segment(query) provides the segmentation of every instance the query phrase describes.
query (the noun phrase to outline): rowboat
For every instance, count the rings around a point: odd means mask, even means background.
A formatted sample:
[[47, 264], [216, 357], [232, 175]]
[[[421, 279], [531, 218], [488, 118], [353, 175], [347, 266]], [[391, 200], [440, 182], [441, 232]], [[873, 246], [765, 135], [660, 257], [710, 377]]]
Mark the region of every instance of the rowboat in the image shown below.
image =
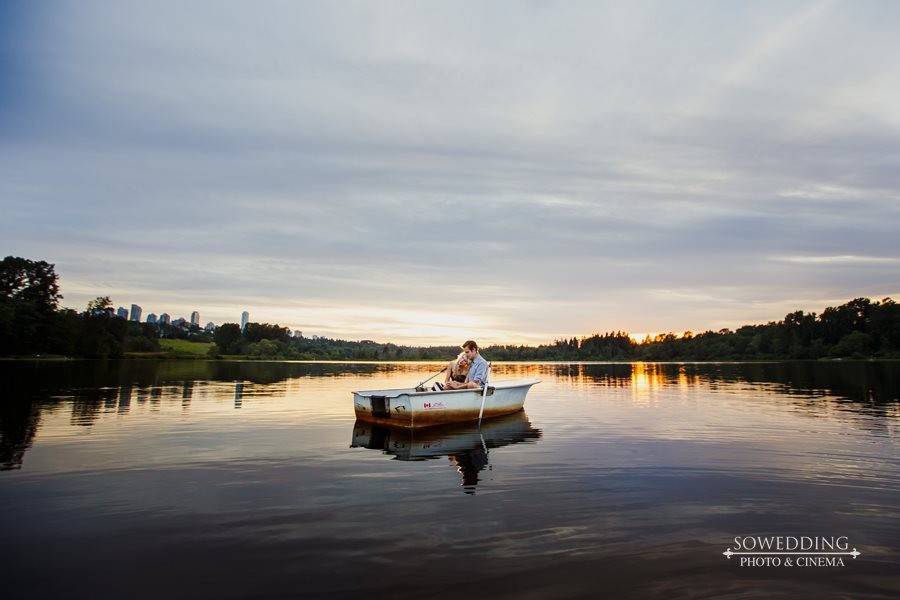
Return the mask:
[[478, 420], [484, 400], [483, 417], [490, 418], [520, 411], [523, 407], [526, 395], [532, 385], [539, 383], [540, 379], [516, 379], [491, 383], [486, 390], [472, 389], [435, 391], [431, 390], [419, 391], [415, 388], [406, 388], [357, 391], [353, 392], [354, 408], [358, 420], [395, 427], [416, 428]]

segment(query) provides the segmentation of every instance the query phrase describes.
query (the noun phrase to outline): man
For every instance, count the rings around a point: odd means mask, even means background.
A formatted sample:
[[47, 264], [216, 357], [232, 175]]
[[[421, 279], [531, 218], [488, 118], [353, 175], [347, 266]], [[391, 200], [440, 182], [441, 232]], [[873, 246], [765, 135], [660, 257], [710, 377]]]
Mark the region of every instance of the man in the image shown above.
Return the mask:
[[452, 380], [447, 382], [445, 389], [481, 389], [486, 383], [487, 378], [488, 362], [479, 353], [478, 347], [475, 341], [469, 340], [463, 344], [462, 348], [469, 363], [469, 369], [464, 383], [460, 383]]

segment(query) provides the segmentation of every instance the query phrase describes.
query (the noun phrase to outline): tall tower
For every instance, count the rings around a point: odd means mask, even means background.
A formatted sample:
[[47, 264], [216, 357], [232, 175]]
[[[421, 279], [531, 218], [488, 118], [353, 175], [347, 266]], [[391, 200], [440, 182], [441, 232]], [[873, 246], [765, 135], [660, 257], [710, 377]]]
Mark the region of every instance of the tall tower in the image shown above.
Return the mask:
[[249, 316], [250, 316], [248, 311], [243, 311], [241, 317], [241, 331], [244, 331], [249, 321]]
[[130, 321], [140, 322], [142, 310], [140, 306], [136, 304], [132, 304], [131, 307], [130, 317]]
[[200, 322], [200, 315], [198, 311], [192, 311], [190, 319], [191, 325], [195, 325], [199, 326]]

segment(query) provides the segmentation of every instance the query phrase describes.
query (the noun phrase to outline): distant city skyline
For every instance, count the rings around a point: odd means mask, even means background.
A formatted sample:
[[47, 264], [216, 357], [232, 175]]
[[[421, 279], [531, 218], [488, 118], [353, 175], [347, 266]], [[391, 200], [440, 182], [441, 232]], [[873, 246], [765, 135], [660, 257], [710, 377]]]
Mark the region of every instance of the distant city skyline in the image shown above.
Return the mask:
[[[169, 314], [164, 312], [159, 315], [149, 312], [143, 322], [150, 324], [166, 325], [171, 324], [189, 324], [200, 328], [200, 312], [196, 310], [191, 310], [189, 319], [178, 317], [173, 322]], [[132, 302], [130, 311], [121, 306], [118, 310], [108, 307], [109, 314], [131, 321], [141, 322], [141, 315], [144, 307]], [[243, 310], [238, 321], [223, 320], [219, 324], [209, 320], [202, 328], [205, 332], [214, 332], [218, 326], [225, 323], [239, 322], [242, 332], [250, 321], [250, 311]], [[302, 337], [302, 331], [288, 329], [291, 336], [297, 338]]]
[[535, 343], [605, 331], [698, 331], [778, 320], [792, 310], [818, 311], [856, 297], [900, 297], [900, 47], [898, 2], [608, 3], [604, 2], [364, 4], [303, 2], [268, 6], [189, 2], [173, 13], [127, 2], [85, 3], [0, 3], [2, 106], [0, 115], [0, 236], [8, 253], [55, 263], [66, 306], [81, 309], [98, 294], [187, 318], [193, 309], [214, 322], [232, 322], [249, 306], [254, 320], [332, 337], [416, 343]]
[[[130, 303], [130, 310], [120, 306], [118, 309], [108, 309], [115, 315], [130, 321], [144, 322], [149, 323], [169, 323], [172, 319], [168, 313], [164, 312], [159, 315], [152, 312], [148, 313], [143, 321], [140, 317], [143, 313], [144, 307], [136, 303]], [[223, 323], [240, 323], [243, 329], [249, 320], [250, 312], [245, 310], [241, 312], [239, 319], [224, 319], [217, 323], [213, 321], [209, 321], [202, 327], [208, 330]], [[189, 311], [189, 318], [181, 316], [176, 318], [192, 325], [201, 326], [200, 320], [200, 311], [196, 309]]]

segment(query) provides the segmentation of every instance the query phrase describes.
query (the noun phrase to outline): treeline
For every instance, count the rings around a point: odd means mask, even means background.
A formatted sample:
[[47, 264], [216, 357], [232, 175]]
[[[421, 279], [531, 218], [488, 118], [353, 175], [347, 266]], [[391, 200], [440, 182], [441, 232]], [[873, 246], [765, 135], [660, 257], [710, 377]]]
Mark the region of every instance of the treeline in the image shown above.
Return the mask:
[[681, 335], [669, 332], [636, 343], [624, 332], [598, 334], [580, 339], [560, 340], [551, 345], [535, 347], [497, 347], [492, 355], [502, 359], [571, 360], [635, 360], [658, 361], [681, 360], [749, 360], [847, 358], [900, 358], [900, 306], [889, 298], [874, 302], [866, 298], [858, 298], [837, 307], [828, 307], [820, 314], [797, 311], [789, 314], [782, 320], [760, 325], [746, 325], [735, 330], [724, 329], [696, 334], [687, 331]]
[[[181, 337], [197, 341], [215, 341], [210, 350], [210, 357], [238, 355], [264, 359], [333, 360], [417, 360], [448, 359], [460, 350], [455, 346], [404, 346], [395, 344], [320, 338], [292, 337], [286, 327], [250, 322], [243, 331], [235, 322], [219, 326], [212, 336], [204, 332], [132, 322], [110, 316], [110, 298], [97, 298], [82, 312], [58, 307], [61, 296], [53, 264], [10, 256], [0, 261], [0, 356], [60, 355], [73, 357], [118, 358], [129, 352], [160, 352], [159, 337]], [[588, 361], [623, 360], [669, 361], [688, 360], [749, 360], [845, 358], [900, 358], [900, 306], [888, 297], [880, 301], [858, 298], [839, 306], [826, 308], [820, 314], [797, 311], [776, 322], [700, 333], [662, 334], [637, 342], [623, 331], [559, 340], [539, 346], [501, 345], [484, 348], [483, 353], [491, 360]]]
[[638, 347], [639, 357], [646, 360], [773, 359], [870, 358], [900, 358], [900, 306], [889, 297], [877, 302], [866, 298], [858, 298], [836, 307], [827, 307], [819, 314], [800, 311], [789, 313], [783, 320], [762, 325], [747, 325], [734, 330], [725, 329], [715, 332], [709, 331], [695, 335], [688, 332], [679, 337], [671, 333], [657, 336]]
[[[564, 339], [538, 346], [501, 345], [486, 347], [482, 352], [492, 360], [596, 361], [614, 360], [676, 361], [681, 360], [751, 360], [849, 358], [900, 358], [900, 306], [889, 298], [874, 302], [865, 298], [858, 298], [837, 307], [828, 307], [820, 314], [795, 311], [780, 321], [700, 333], [666, 333], [637, 342], [622, 330], [579, 338]], [[250, 324], [242, 336], [236, 323], [221, 326], [216, 334], [217, 354], [243, 354], [263, 358], [342, 360], [385, 360], [448, 359], [460, 350], [454, 346], [404, 346], [321, 338], [290, 338], [287, 329], [276, 326]], [[229, 332], [227, 339], [219, 339], [226, 327]]]
[[212, 357], [239, 355], [265, 359], [314, 360], [384, 360], [447, 359], [460, 351], [457, 346], [409, 347], [390, 343], [384, 344], [368, 341], [351, 341], [323, 338], [292, 337], [288, 328], [262, 323], [248, 323], [243, 332], [237, 323], [225, 323], [217, 328], [214, 336], [215, 346], [209, 351]]

